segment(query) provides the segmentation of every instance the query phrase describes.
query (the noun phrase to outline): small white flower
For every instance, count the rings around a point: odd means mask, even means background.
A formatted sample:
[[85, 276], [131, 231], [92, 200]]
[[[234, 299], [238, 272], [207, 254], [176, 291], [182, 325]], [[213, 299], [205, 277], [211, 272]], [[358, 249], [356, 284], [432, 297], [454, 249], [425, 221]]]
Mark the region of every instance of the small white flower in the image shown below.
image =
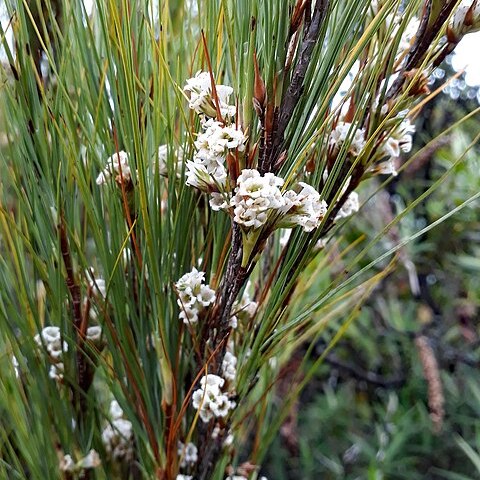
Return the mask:
[[344, 122], [339, 122], [331, 133], [329, 144], [337, 150], [340, 150], [345, 142], [350, 142], [348, 150], [349, 153], [355, 156], [359, 156], [365, 145], [365, 130], [361, 128], [358, 128], [350, 123]]
[[68, 344], [61, 341], [61, 337], [60, 328], [55, 326], [48, 326], [43, 328], [40, 334], [35, 335], [34, 340], [40, 348], [44, 345], [52, 361], [56, 362], [60, 362], [63, 352], [68, 351]]
[[186, 184], [195, 187], [204, 192], [208, 192], [217, 191], [225, 186], [227, 181], [227, 172], [224, 166], [219, 162], [209, 164], [209, 169], [203, 164], [192, 161], [187, 161], [186, 166]]
[[210, 199], [209, 204], [213, 211], [225, 210], [229, 208], [229, 200], [228, 198], [226, 199], [224, 194], [213, 192]]
[[182, 306], [182, 310], [179, 315], [179, 319], [183, 321], [183, 323], [188, 324], [193, 324], [198, 322], [198, 316], [199, 310], [196, 308], [192, 308], [188, 306]]
[[299, 225], [306, 231], [311, 231], [319, 225], [327, 209], [326, 203], [320, 199], [320, 194], [311, 186], [302, 182], [298, 184], [303, 188], [298, 194], [291, 190], [282, 195], [280, 188], [284, 183], [283, 179], [267, 172], [263, 177], [257, 170], [243, 170], [237, 181], [237, 186], [235, 194], [230, 203], [234, 210], [234, 220], [246, 228], [256, 229], [266, 224], [271, 214], [275, 221], [275, 228], [289, 228]]
[[375, 167], [376, 172], [380, 174], [397, 176], [398, 173], [395, 165], [394, 158], [389, 158], [388, 160], [384, 161], [377, 165]]
[[400, 125], [396, 133], [398, 137], [401, 150], [406, 153], [410, 152], [412, 147], [412, 142], [413, 140], [412, 135], [416, 130], [415, 125], [411, 124], [410, 119], [405, 119]]
[[49, 373], [49, 378], [58, 382], [60, 382], [63, 380], [64, 368], [64, 364], [61, 362], [54, 364], [50, 366]]
[[224, 376], [227, 380], [234, 381], [237, 373], [236, 367], [237, 363], [237, 359], [232, 353], [227, 351], [225, 354], [222, 364], [222, 371]]
[[122, 183], [127, 183], [131, 181], [131, 171], [129, 165], [129, 155], [125, 151], [121, 151], [110, 156], [107, 160], [105, 169], [99, 174], [96, 180], [97, 185], [101, 185], [106, 184], [109, 179], [113, 176], [116, 182], [120, 184]]
[[182, 276], [175, 284], [178, 296], [177, 303], [181, 310], [179, 317], [186, 325], [198, 322], [198, 315], [202, 310], [215, 302], [215, 291], [208, 285], [204, 285], [205, 273], [198, 271], [194, 266], [192, 271]]
[[223, 156], [227, 154], [229, 150], [237, 149], [244, 152], [245, 146], [246, 138], [241, 129], [234, 126], [223, 126], [220, 122], [210, 119], [203, 126], [205, 131], [199, 135], [195, 143], [198, 152], [197, 153], [200, 159], [206, 159], [210, 157], [214, 157]]
[[211, 119], [203, 124], [204, 132], [200, 134], [195, 142], [197, 150], [192, 161], [188, 161], [186, 165], [187, 169], [186, 174], [186, 184], [197, 188], [205, 192], [215, 192], [224, 188], [227, 181], [227, 172], [225, 166], [226, 157], [229, 151], [236, 149], [242, 152], [245, 148], [246, 138], [241, 130], [233, 126], [224, 126], [219, 122]]
[[106, 452], [115, 460], [131, 460], [133, 456], [133, 427], [131, 422], [122, 418], [115, 419], [105, 427], [102, 433], [102, 439]]
[[100, 458], [97, 452], [93, 449], [91, 449], [88, 454], [77, 463], [77, 468], [80, 469], [92, 469], [98, 467], [101, 463]]
[[47, 326], [42, 329], [41, 333], [36, 335], [34, 338], [36, 342], [39, 346], [42, 346], [42, 339], [46, 345], [48, 349], [48, 345], [56, 345], [60, 346], [61, 340], [60, 328], [56, 326]]
[[268, 214], [284, 208], [286, 203], [279, 188], [285, 182], [280, 178], [269, 172], [262, 176], [257, 170], [252, 170], [244, 169], [237, 180], [237, 186], [235, 190], [235, 195], [231, 200], [230, 204], [234, 209], [234, 221], [246, 228], [258, 229], [266, 223], [268, 219]]
[[231, 403], [227, 395], [222, 394], [217, 396], [214, 400], [212, 398], [210, 401], [209, 406], [212, 412], [215, 417], [227, 417], [229, 410], [233, 408], [232, 401]]
[[340, 210], [337, 214], [335, 220], [339, 220], [339, 219], [348, 217], [359, 210], [359, 198], [357, 192], [352, 192], [349, 196]]
[[[187, 80], [184, 90], [189, 99], [189, 108], [195, 111], [200, 115], [205, 115], [214, 118], [217, 114], [215, 101], [212, 94], [212, 83], [210, 73], [199, 71], [195, 76]], [[233, 91], [232, 87], [223, 85], [215, 85], [215, 89], [218, 97], [220, 112], [222, 116], [233, 117], [236, 112], [235, 106], [228, 105], [228, 98], [232, 95]]]
[[98, 326], [92, 326], [87, 328], [86, 335], [87, 340], [88, 340], [96, 344], [100, 343], [102, 334], [102, 330], [101, 326], [96, 325]]
[[222, 388], [225, 382], [224, 379], [216, 375], [212, 374], [208, 374], [208, 375], [202, 377], [200, 381], [200, 384], [202, 388]]
[[391, 157], [396, 158], [400, 156], [400, 144], [399, 140], [392, 137], [389, 137], [384, 143], [382, 146], [383, 151], [387, 156]]
[[176, 477], [176, 480], [193, 480], [193, 477], [189, 475], [178, 474]]
[[291, 205], [286, 215], [280, 221], [279, 226], [284, 227], [301, 226], [305, 232], [310, 232], [319, 226], [327, 211], [327, 203], [320, 199], [320, 194], [311, 186], [303, 182], [298, 182], [302, 189], [298, 194], [291, 190], [287, 192], [284, 196]]
[[70, 454], [67, 454], [63, 456], [64, 457], [60, 460], [59, 467], [60, 471], [65, 472], [73, 472], [75, 469], [75, 463], [72, 458]]
[[192, 396], [192, 404], [199, 412], [200, 417], [204, 423], [208, 423], [213, 417], [226, 417], [230, 410], [234, 408], [234, 404], [229, 399], [227, 395], [221, 390], [225, 382], [224, 379], [216, 375], [208, 374], [200, 380], [200, 388], [195, 391]]
[[191, 442], [186, 444], [186, 445], [179, 441], [178, 444], [178, 455], [181, 459], [180, 468], [186, 468], [195, 464], [198, 460], [198, 450], [196, 446]]
[[114, 420], [123, 417], [123, 413], [124, 413], [117, 400], [112, 400], [110, 404], [109, 411], [110, 418]]
[[191, 271], [185, 274], [177, 281], [176, 286], [179, 291], [186, 290], [184, 291], [192, 292], [199, 285], [204, 282], [205, 276], [205, 272], [198, 271], [195, 267]]

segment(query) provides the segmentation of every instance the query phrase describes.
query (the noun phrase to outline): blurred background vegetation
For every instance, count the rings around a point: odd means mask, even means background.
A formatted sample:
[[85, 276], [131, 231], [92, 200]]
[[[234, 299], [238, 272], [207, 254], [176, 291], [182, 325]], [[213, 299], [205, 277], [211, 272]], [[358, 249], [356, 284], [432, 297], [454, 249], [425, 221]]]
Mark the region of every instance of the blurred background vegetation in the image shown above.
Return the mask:
[[[480, 478], [480, 379], [478, 373], [480, 358], [479, 324], [480, 290], [480, 210], [476, 201], [403, 248], [398, 254], [398, 266], [376, 289], [360, 314], [325, 362], [292, 410], [270, 452], [266, 467], [269, 477], [277, 480], [304, 479], [443, 479], [462, 480]], [[336, 239], [338, 247], [328, 250], [327, 255], [335, 255], [336, 248], [379, 230], [397, 213], [431, 186], [458, 158], [468, 144], [469, 132], [478, 131], [478, 120], [471, 120], [453, 134], [440, 137], [428, 148], [418, 152], [417, 159], [384, 188], [345, 229], [345, 239]], [[395, 241], [432, 223], [480, 189], [480, 150], [478, 145], [469, 151], [468, 156], [428, 199], [409, 212], [364, 261], [368, 263], [384, 249], [393, 246]], [[417, 121], [416, 145], [426, 145], [456, 120], [477, 107], [478, 89], [467, 86], [461, 76], [424, 109]], [[420, 343], [427, 345], [440, 381], [441, 392], [431, 392], [431, 372], [424, 370]], [[316, 347], [317, 356], [323, 352], [324, 345], [320, 339]], [[435, 89], [443, 81], [440, 73], [431, 88]], [[441, 396], [439, 406], [432, 397], [435, 393]], [[343, 261], [348, 264], [348, 254]]]

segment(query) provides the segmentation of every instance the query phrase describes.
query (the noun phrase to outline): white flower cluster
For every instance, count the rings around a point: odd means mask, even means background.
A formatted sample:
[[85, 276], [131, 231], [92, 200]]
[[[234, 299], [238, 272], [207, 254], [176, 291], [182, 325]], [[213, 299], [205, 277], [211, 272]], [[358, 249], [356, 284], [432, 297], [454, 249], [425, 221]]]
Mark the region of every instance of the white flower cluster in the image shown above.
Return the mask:
[[[480, 30], [480, 2], [477, 0], [463, 0], [457, 8], [451, 20], [448, 33], [449, 39], [453, 40], [457, 44], [464, 35]], [[453, 36], [453, 39], [449, 38]]]
[[184, 90], [189, 99], [189, 107], [194, 110], [201, 116], [203, 132], [199, 134], [195, 142], [196, 152], [192, 160], [188, 161], [186, 165], [186, 184], [197, 188], [202, 191], [207, 193], [223, 191], [227, 185], [227, 170], [225, 166], [226, 159], [229, 152], [236, 150], [240, 152], [245, 150], [246, 137], [240, 128], [235, 125], [232, 120], [236, 112], [236, 106], [227, 104], [233, 92], [232, 86], [216, 85], [217, 100], [221, 118], [214, 119], [218, 116], [217, 106], [212, 89], [212, 80], [209, 72], [199, 72], [192, 78], [187, 80]]
[[224, 378], [229, 381], [234, 381], [236, 377], [237, 369], [236, 370], [237, 361], [237, 357], [230, 352], [228, 350], [225, 354], [222, 364], [222, 370]]
[[123, 411], [116, 400], [113, 400], [110, 405], [110, 410], [109, 410], [111, 421], [104, 429], [102, 433], [102, 441], [105, 447], [106, 452], [114, 461], [132, 460], [134, 451], [133, 448], [133, 424], [128, 420], [123, 418]]
[[187, 468], [192, 466], [196, 464], [198, 460], [198, 449], [194, 444], [190, 442], [185, 445], [180, 440], [178, 443], [178, 448], [177, 452], [181, 460], [180, 464], [180, 468]]
[[203, 422], [208, 423], [212, 418], [225, 417], [228, 415], [229, 411], [235, 407], [235, 403], [231, 401], [226, 393], [222, 392], [222, 387], [224, 386], [225, 380], [217, 375], [212, 374], [208, 374], [200, 379], [200, 388], [193, 393], [192, 400], [193, 407], [199, 411], [199, 415]]
[[215, 292], [208, 284], [204, 284], [205, 278], [205, 273], [200, 271], [193, 267], [192, 271], [182, 276], [175, 284], [178, 295], [177, 303], [181, 310], [179, 317], [186, 324], [192, 324], [198, 322], [198, 315], [204, 308], [214, 303], [215, 299]]
[[[212, 80], [209, 72], [198, 71], [195, 76], [189, 79], [184, 87], [184, 91], [189, 99], [189, 108], [195, 111], [200, 115], [205, 115], [212, 118], [216, 117], [216, 106], [214, 96], [212, 92]], [[233, 87], [217, 84], [216, 83], [215, 88], [218, 100], [220, 112], [222, 117], [233, 117], [236, 112], [235, 106], [228, 104], [229, 98], [233, 92]]]
[[317, 228], [325, 215], [327, 210], [327, 205], [325, 201], [320, 199], [320, 194], [311, 186], [303, 182], [299, 182], [301, 190], [298, 194], [292, 190], [286, 192], [284, 197], [290, 204], [288, 213], [280, 223], [279, 227], [285, 228], [297, 226], [301, 226], [305, 232], [309, 232]]
[[[300, 226], [307, 232], [312, 230], [319, 225], [327, 209], [326, 202], [320, 199], [320, 195], [313, 187], [300, 181], [301, 192], [297, 193], [292, 189], [282, 194], [279, 187], [283, 186], [284, 180], [269, 172], [262, 176], [257, 170], [244, 169], [238, 178], [234, 196], [230, 200], [229, 204], [234, 210], [234, 221], [246, 229], [258, 229], [267, 223], [269, 219], [273, 219], [275, 228], [291, 228], [295, 226]], [[227, 208], [226, 202], [221, 204], [219, 198], [213, 197], [211, 203], [213, 209]]]
[[365, 130], [362, 128], [358, 128], [351, 123], [339, 121], [330, 135], [329, 143], [337, 152], [341, 149], [345, 142], [349, 143], [348, 153], [354, 156], [359, 156], [365, 145]]
[[129, 165], [129, 155], [125, 151], [121, 151], [114, 154], [107, 159], [106, 166], [104, 170], [99, 174], [96, 180], [97, 185], [101, 185], [106, 184], [111, 177], [113, 177], [117, 184], [121, 185], [123, 183], [125, 184], [131, 182], [131, 171]]
[[257, 229], [267, 223], [269, 213], [284, 213], [286, 209], [285, 201], [279, 188], [284, 184], [284, 180], [269, 172], [262, 176], [257, 170], [244, 169], [237, 180], [237, 186], [235, 190], [235, 194], [230, 202], [230, 206], [234, 207], [234, 221], [243, 226], [243, 227]]
[[193, 480], [193, 477], [189, 475], [178, 474], [176, 477], [176, 480]]
[[64, 341], [62, 341], [60, 328], [55, 326], [47, 326], [42, 329], [41, 333], [35, 335], [34, 340], [37, 344], [40, 347], [44, 346], [52, 363], [49, 372], [49, 377], [59, 382], [63, 380], [64, 367], [63, 360], [63, 353], [68, 351], [68, 344]]
[[59, 469], [64, 472], [71, 472], [69, 473], [80, 472], [86, 469], [92, 469], [98, 467], [101, 463], [100, 458], [97, 452], [93, 449], [91, 449], [88, 454], [77, 462], [74, 461], [70, 454], [64, 455], [59, 464]]
[[213, 119], [209, 119], [203, 126], [204, 132], [200, 134], [195, 142], [195, 146], [197, 150], [192, 160], [187, 162], [186, 184], [197, 188], [205, 192], [215, 192], [224, 188], [227, 180], [227, 171], [225, 167], [225, 161], [229, 151], [237, 150], [241, 152], [245, 150], [246, 137], [241, 130], [233, 125], [225, 126]]

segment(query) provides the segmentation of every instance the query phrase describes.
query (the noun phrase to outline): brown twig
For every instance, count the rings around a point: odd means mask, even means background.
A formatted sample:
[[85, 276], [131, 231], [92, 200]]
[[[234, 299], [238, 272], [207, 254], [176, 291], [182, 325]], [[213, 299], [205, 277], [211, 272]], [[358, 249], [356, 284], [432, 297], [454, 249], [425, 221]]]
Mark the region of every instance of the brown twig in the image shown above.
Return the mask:
[[449, 0], [445, 2], [433, 24], [430, 18], [432, 4], [433, 0], [427, 0], [425, 4], [423, 16], [414, 45], [410, 51], [400, 74], [387, 93], [386, 98], [387, 101], [395, 97], [401, 90], [407, 78], [404, 74], [420, 66], [427, 53], [429, 48], [436, 36], [443, 26], [458, 2], [457, 0]]
[[327, 13], [329, 2], [328, 0], [317, 0], [315, 5], [311, 22], [305, 26], [304, 37], [301, 45], [299, 48], [298, 60], [293, 72], [291, 81], [284, 94], [278, 113], [278, 117], [275, 122], [273, 141], [271, 146], [265, 153], [265, 159], [259, 159], [259, 172], [264, 173], [271, 170], [283, 150], [284, 136], [287, 127], [300, 98], [304, 88], [304, 81], [308, 67], [310, 64], [313, 50], [318, 41], [322, 25]]
[[66, 283], [72, 302], [72, 315], [76, 347], [77, 388], [72, 388], [72, 395], [78, 419], [81, 420], [84, 416], [86, 408], [86, 402], [85, 395], [90, 385], [87, 360], [83, 348], [85, 337], [86, 325], [84, 325], [81, 306], [81, 291], [80, 286], [76, 281], [70, 249], [65, 220], [63, 214], [64, 213], [60, 213], [60, 220], [58, 226], [58, 230], [60, 239], [61, 253], [66, 272]]

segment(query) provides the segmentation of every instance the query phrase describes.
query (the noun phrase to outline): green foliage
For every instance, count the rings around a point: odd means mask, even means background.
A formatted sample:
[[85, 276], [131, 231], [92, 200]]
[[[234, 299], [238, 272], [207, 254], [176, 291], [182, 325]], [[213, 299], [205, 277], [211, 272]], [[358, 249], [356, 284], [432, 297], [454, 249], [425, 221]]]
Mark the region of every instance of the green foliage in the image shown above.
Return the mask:
[[[298, 407], [298, 430], [287, 430], [299, 443], [293, 451], [287, 435], [277, 438], [268, 456], [268, 474], [273, 478], [365, 478], [366, 472], [374, 478], [403, 479], [470, 479], [478, 476], [478, 412], [480, 385], [476, 374], [480, 357], [477, 322], [480, 305], [477, 257], [477, 234], [480, 220], [478, 200], [422, 237], [409, 243], [400, 251], [401, 267], [385, 279], [373, 293], [357, 319], [302, 396]], [[437, 147], [415, 170], [406, 170], [381, 198], [388, 206], [373, 202], [354, 220], [352, 237], [378, 229], [381, 222], [395, 211], [400, 211], [453, 166], [468, 144], [468, 132], [475, 130], [477, 123], [468, 121], [445, 145]], [[429, 200], [407, 214], [397, 226], [397, 231], [390, 231], [378, 245], [378, 253], [393, 243], [440, 218], [479, 190], [477, 147], [467, 154], [466, 161], [455, 166], [455, 173], [441, 183]], [[427, 336], [437, 359], [442, 381], [445, 414], [440, 432], [436, 431], [429, 414], [429, 391], [414, 338], [419, 335]], [[436, 118], [447, 117], [451, 102], [441, 98], [430, 112]], [[436, 122], [436, 127], [422, 130], [423, 136], [435, 135], [442, 122]], [[417, 292], [412, 291], [412, 276], [419, 283]], [[430, 116], [418, 122], [432, 123]], [[455, 104], [455, 115], [462, 113]]]
[[[336, 345], [364, 332], [366, 311], [403, 309], [396, 302], [366, 303], [372, 292], [388, 281], [404, 246], [469, 206], [479, 195], [477, 190], [452, 201], [453, 209], [434, 210], [422, 230], [414, 226], [397, 238], [388, 237], [398, 224], [403, 228], [415, 208], [446, 184], [446, 178], [469, 179], [462, 166], [479, 136], [476, 129], [468, 133], [458, 155], [428, 189], [412, 196], [410, 204], [373, 227], [357, 224], [355, 230], [342, 210], [359, 188], [363, 200], [381, 188], [371, 178], [382, 172], [386, 139], [399, 135], [405, 142], [405, 110], [412, 117], [427, 93], [424, 76], [434, 71], [436, 54], [449, 46], [442, 43], [454, 2], [449, 2], [434, 25], [423, 21], [422, 41], [401, 42], [412, 17], [422, 14], [422, 1], [386, 0], [374, 8], [368, 0], [297, 2], [292, 0], [240, 2], [230, 0], [170, 2], [98, 1], [89, 15], [82, 1], [51, 0], [5, 1], [10, 21], [0, 36], [7, 59], [1, 69], [0, 96], [4, 137], [0, 167], [0, 476], [7, 478], [175, 479], [181, 470], [197, 479], [222, 480], [236, 470], [255, 480], [264, 456], [300, 392], [312, 382]], [[271, 214], [260, 227], [251, 228], [234, 219], [233, 205], [218, 213], [208, 206], [212, 191], [230, 198], [239, 172], [247, 166], [285, 179], [280, 195], [298, 194], [298, 182], [306, 181], [329, 208], [316, 216], [313, 230], [294, 228], [286, 243], [281, 242], [280, 213]], [[186, 185], [188, 160], [196, 157], [202, 118], [188, 108], [184, 82], [201, 69], [215, 77], [208, 88], [217, 119], [224, 125], [214, 84], [234, 86], [235, 122], [247, 136], [245, 149], [235, 148], [223, 157], [229, 180], [202, 190]], [[224, 386], [232, 408], [212, 421], [203, 421], [191, 398], [207, 374], [221, 374], [226, 348], [233, 348], [238, 361], [236, 378]], [[205, 281], [215, 292], [215, 299], [201, 310], [199, 323], [180, 320], [186, 309], [176, 282], [194, 267], [205, 272]], [[407, 429], [387, 444], [365, 449], [365, 467], [372, 479], [381, 468], [375, 452], [384, 447], [385, 474], [395, 471], [396, 455], [418, 432]], [[302, 353], [282, 402], [275, 401], [284, 373], [298, 353]], [[199, 447], [199, 460], [183, 468], [180, 444], [192, 441]], [[104, 437], [115, 425], [116, 442], [127, 441], [128, 448], [117, 456]], [[47, 341], [37, 336], [49, 326], [58, 328], [57, 350], [52, 352]], [[248, 293], [257, 304], [248, 320], [242, 320], [241, 298]], [[401, 425], [426, 413], [420, 408], [406, 408], [396, 417]], [[112, 155], [127, 152], [129, 160], [113, 173]], [[119, 420], [108, 410], [114, 398], [124, 412]], [[119, 436], [117, 419], [131, 427], [132, 436]], [[347, 125], [345, 139], [333, 141], [341, 120]], [[166, 145], [165, 172], [159, 158], [159, 145]], [[342, 83], [352, 76], [348, 91], [338, 99]], [[93, 340], [87, 331], [100, 326], [103, 334]], [[456, 132], [467, 117], [462, 117], [450, 128]], [[234, 315], [239, 317], [238, 329], [229, 327]], [[6, 30], [13, 32], [14, 45], [7, 43]], [[225, 443], [231, 431], [234, 444]], [[324, 346], [317, 356], [318, 341]]]

